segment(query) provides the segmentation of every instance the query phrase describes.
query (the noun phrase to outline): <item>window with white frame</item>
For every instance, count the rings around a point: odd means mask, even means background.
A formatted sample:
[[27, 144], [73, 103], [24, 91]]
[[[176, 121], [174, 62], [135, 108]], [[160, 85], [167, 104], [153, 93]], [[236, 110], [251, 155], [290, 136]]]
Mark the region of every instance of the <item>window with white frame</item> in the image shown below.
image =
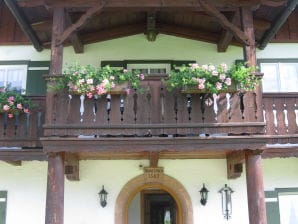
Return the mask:
[[0, 87], [9, 87], [18, 91], [25, 90], [26, 86], [27, 74], [27, 65], [0, 65]]
[[132, 70], [139, 70], [141, 73], [149, 75], [162, 75], [167, 74], [169, 73], [171, 68], [171, 64], [153, 63], [147, 64], [143, 63], [145, 64], [139, 63], [141, 64], [127, 64], [127, 69]]
[[0, 191], [0, 224], [5, 224], [6, 222], [6, 213], [7, 197], [7, 191]]
[[291, 193], [280, 193], [278, 196], [279, 205], [280, 215], [280, 224], [297, 224], [298, 222], [298, 193], [293, 192]]
[[298, 92], [298, 59], [297, 62], [275, 61], [270, 62], [270, 60], [266, 60], [265, 62], [260, 61], [260, 68], [262, 73], [264, 73], [264, 76], [262, 80], [263, 92]]

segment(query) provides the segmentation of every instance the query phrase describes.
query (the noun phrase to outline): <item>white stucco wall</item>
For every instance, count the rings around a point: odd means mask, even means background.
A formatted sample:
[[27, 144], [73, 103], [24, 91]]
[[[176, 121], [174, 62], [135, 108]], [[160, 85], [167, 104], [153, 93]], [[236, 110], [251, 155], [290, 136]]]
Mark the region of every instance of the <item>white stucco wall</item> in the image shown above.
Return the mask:
[[[194, 212], [194, 224], [227, 224], [248, 224], [248, 219], [246, 189], [245, 173], [239, 178], [235, 180], [226, 180], [226, 159], [217, 160], [210, 159], [200, 160], [195, 160], [160, 160], [159, 165], [164, 167], [166, 174], [176, 179], [184, 185], [191, 198]], [[137, 160], [109, 160], [99, 161], [80, 161], [80, 176], [81, 180], [77, 182], [65, 181], [65, 224], [94, 224], [99, 223], [110, 224], [114, 224], [114, 209], [116, 199], [122, 187], [131, 179], [143, 173], [139, 166], [140, 164], [147, 166], [149, 161]], [[0, 161], [0, 190], [8, 190], [7, 211], [7, 224], [44, 224], [46, 191], [46, 178], [47, 162], [23, 162], [22, 167], [16, 167]], [[265, 190], [284, 187], [298, 187], [298, 158], [290, 158], [288, 159], [269, 159], [263, 160], [264, 180]], [[218, 191], [226, 182], [235, 192], [233, 195], [233, 210], [232, 219], [228, 221], [224, 220], [221, 211], [221, 199]], [[108, 205], [103, 209], [99, 204], [98, 193], [103, 184], [108, 192]], [[205, 207], [199, 203], [200, 198], [198, 192], [202, 186], [204, 182], [209, 191], [209, 199]]]
[[[217, 64], [222, 62], [233, 63], [235, 59], [243, 59], [242, 47], [230, 46], [226, 53], [217, 53], [217, 45], [209, 43], [185, 39], [181, 38], [162, 34], [158, 35], [155, 42], [148, 42], [143, 34], [141, 34], [102, 42], [93, 44], [85, 45], [85, 49], [83, 54], [75, 54], [72, 46], [64, 48], [64, 63], [71, 63], [78, 62], [82, 64], [90, 64], [96, 66], [98, 66], [102, 60], [127, 60], [131, 59], [144, 60], [150, 59], [161, 60], [197, 60], [198, 63], [202, 64], [211, 62]], [[36, 52], [32, 46], [0, 46], [0, 61], [7, 60], [50, 60], [50, 50], [45, 49], [41, 52]], [[257, 58], [298, 58], [298, 44], [290, 44], [269, 44], [265, 50], [257, 50]]]

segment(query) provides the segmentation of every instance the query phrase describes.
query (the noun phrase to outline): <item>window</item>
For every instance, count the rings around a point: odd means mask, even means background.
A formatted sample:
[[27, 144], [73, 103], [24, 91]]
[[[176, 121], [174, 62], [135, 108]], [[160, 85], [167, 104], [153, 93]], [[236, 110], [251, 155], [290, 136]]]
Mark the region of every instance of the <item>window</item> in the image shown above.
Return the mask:
[[5, 87], [9, 86], [19, 91], [24, 90], [26, 89], [27, 69], [27, 65], [0, 65], [0, 87]]
[[171, 64], [161, 64], [157, 63], [151, 64], [147, 64], [143, 63], [145, 64], [127, 64], [127, 69], [132, 70], [139, 70], [141, 73], [151, 75], [160, 75], [167, 74], [169, 73], [171, 68]]
[[7, 191], [0, 191], [0, 224], [5, 224], [6, 220], [6, 212], [7, 196]]
[[276, 60], [261, 60], [259, 61], [261, 72], [265, 74], [262, 80], [263, 92], [298, 92], [298, 59], [296, 63], [294, 60], [289, 61], [285, 60], [280, 61]]
[[298, 222], [298, 188], [278, 188], [273, 191], [266, 191], [265, 193], [266, 197], [265, 202], [266, 200], [266, 204], [267, 218], [268, 224], [297, 224]]

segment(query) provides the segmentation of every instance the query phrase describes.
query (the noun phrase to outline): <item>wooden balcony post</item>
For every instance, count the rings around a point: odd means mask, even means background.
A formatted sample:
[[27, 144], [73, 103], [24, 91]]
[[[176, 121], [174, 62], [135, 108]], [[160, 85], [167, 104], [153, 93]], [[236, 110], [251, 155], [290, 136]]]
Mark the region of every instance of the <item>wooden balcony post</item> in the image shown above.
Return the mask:
[[246, 170], [247, 192], [248, 201], [249, 217], [249, 224], [267, 224], [266, 211], [265, 200], [265, 196], [263, 183], [263, 179], [261, 161], [261, 156], [259, 151], [249, 151], [249, 150], [245, 152]]
[[62, 153], [48, 153], [48, 164], [47, 187], [46, 210], [45, 224], [63, 224], [64, 216], [64, 159]]
[[[244, 32], [248, 38], [249, 45], [244, 45], [243, 48], [243, 53], [244, 59], [248, 64], [250, 66], [257, 66], [256, 49], [255, 35], [253, 21], [253, 13], [251, 7], [241, 7], [240, 9], [241, 21], [242, 28]], [[255, 90], [253, 94], [254, 94], [249, 101], [254, 103], [252, 103], [252, 105], [251, 112], [247, 113], [248, 119], [250, 121], [263, 121], [262, 106], [262, 90], [261, 86], [258, 86]]]
[[[64, 30], [65, 18], [65, 13], [64, 8], [54, 8], [53, 11], [53, 26], [52, 31], [51, 52], [51, 58], [50, 75], [58, 75], [62, 74], [63, 54], [63, 44], [58, 44], [59, 41]], [[48, 124], [50, 124], [55, 123], [56, 117], [55, 99], [55, 95], [53, 93], [49, 92], [48, 91], [46, 102], [47, 100], [46, 122]]]

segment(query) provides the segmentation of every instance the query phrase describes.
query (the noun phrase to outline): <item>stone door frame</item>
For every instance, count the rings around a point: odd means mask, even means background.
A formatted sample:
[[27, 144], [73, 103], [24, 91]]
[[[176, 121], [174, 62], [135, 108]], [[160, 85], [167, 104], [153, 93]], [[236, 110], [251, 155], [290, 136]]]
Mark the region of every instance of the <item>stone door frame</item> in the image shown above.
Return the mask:
[[177, 210], [178, 224], [193, 224], [193, 210], [190, 196], [184, 187], [180, 182], [173, 178], [167, 175], [163, 174], [158, 178], [155, 178], [154, 181], [146, 176], [146, 173], [145, 173], [132, 179], [124, 185], [118, 196], [116, 200], [115, 211], [115, 224], [128, 224], [128, 210], [130, 203], [137, 193], [145, 189], [152, 188], [156, 188], [161, 189], [169, 193], [174, 199], [177, 205]]

